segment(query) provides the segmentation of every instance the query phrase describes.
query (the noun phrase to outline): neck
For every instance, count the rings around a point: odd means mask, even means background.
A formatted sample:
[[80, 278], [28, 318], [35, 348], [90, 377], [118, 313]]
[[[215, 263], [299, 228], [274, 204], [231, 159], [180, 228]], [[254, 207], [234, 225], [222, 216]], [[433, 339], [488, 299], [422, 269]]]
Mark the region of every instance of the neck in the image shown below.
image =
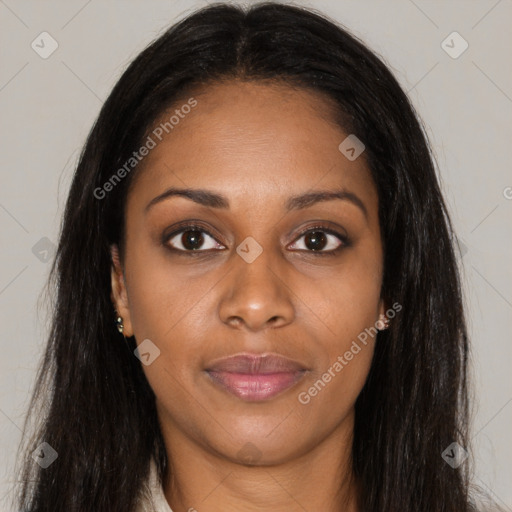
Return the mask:
[[169, 475], [164, 484], [164, 494], [173, 511], [206, 512], [249, 512], [267, 510], [278, 512], [303, 512], [307, 510], [321, 510], [325, 512], [357, 512], [361, 509], [359, 503], [360, 488], [353, 475], [351, 461], [353, 412], [326, 438], [309, 450], [276, 463], [244, 465], [208, 448], [179, 429], [171, 422], [164, 422], [163, 432], [169, 460]]

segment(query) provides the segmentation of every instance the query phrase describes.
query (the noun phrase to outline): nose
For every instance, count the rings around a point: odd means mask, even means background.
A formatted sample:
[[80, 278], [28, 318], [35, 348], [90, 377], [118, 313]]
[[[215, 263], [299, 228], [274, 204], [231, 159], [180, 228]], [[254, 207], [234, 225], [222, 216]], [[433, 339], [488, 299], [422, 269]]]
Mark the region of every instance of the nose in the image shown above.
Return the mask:
[[275, 328], [285, 326], [294, 320], [295, 310], [291, 297], [293, 296], [289, 283], [287, 283], [282, 261], [277, 257], [273, 257], [270, 250], [265, 250], [250, 264], [238, 255], [234, 254], [232, 265], [234, 266], [228, 274], [224, 283], [224, 292], [219, 303], [219, 315], [222, 321], [230, 327], [241, 328], [254, 332], [267, 328]]

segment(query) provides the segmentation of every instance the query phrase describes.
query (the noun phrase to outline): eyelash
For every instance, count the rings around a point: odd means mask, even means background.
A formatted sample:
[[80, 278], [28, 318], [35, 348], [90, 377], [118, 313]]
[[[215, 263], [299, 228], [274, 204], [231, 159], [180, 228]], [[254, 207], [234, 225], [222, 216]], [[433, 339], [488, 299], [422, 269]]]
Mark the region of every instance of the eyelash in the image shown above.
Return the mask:
[[[348, 237], [324, 225], [315, 225], [302, 230], [294, 241], [294, 243], [307, 234], [313, 232], [320, 231], [334, 236], [340, 240], [341, 245], [335, 249], [327, 251], [297, 250], [293, 252], [306, 252], [318, 256], [336, 256], [343, 249], [352, 245]], [[217, 242], [216, 237], [209, 232], [206, 228], [198, 224], [191, 223], [182, 225], [178, 229], [169, 234], [164, 234], [162, 241], [166, 248], [175, 253], [195, 257], [206, 254], [217, 249], [205, 250], [189, 250], [177, 249], [169, 245], [167, 242], [177, 235], [187, 231], [198, 231], [209, 236]]]

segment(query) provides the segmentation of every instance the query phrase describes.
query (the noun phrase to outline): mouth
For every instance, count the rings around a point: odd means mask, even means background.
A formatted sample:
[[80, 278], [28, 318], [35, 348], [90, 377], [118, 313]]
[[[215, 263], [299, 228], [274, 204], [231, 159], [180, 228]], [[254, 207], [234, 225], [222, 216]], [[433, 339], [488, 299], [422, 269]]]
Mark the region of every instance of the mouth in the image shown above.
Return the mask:
[[262, 401], [271, 399], [289, 389], [302, 379], [308, 369], [297, 362], [275, 354], [256, 355], [246, 354], [240, 354], [215, 361], [205, 370], [213, 384], [223, 390], [245, 401]]

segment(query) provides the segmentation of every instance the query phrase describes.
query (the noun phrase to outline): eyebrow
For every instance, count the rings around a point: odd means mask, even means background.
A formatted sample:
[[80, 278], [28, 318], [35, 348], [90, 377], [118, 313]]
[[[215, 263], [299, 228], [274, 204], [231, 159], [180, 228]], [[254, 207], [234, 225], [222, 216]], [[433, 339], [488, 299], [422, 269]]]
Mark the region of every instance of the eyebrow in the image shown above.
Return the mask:
[[[333, 200], [341, 200], [348, 201], [359, 208], [363, 213], [366, 219], [368, 219], [368, 212], [366, 206], [357, 195], [349, 191], [342, 189], [337, 190], [320, 190], [306, 193], [288, 198], [285, 203], [285, 208], [287, 212], [294, 210], [300, 210], [311, 206], [317, 203]], [[229, 200], [223, 195], [209, 190], [203, 189], [177, 188], [171, 187], [151, 200], [145, 208], [145, 213], [156, 204], [172, 197], [183, 197], [202, 205], [210, 208], [223, 209], [230, 209]]]

